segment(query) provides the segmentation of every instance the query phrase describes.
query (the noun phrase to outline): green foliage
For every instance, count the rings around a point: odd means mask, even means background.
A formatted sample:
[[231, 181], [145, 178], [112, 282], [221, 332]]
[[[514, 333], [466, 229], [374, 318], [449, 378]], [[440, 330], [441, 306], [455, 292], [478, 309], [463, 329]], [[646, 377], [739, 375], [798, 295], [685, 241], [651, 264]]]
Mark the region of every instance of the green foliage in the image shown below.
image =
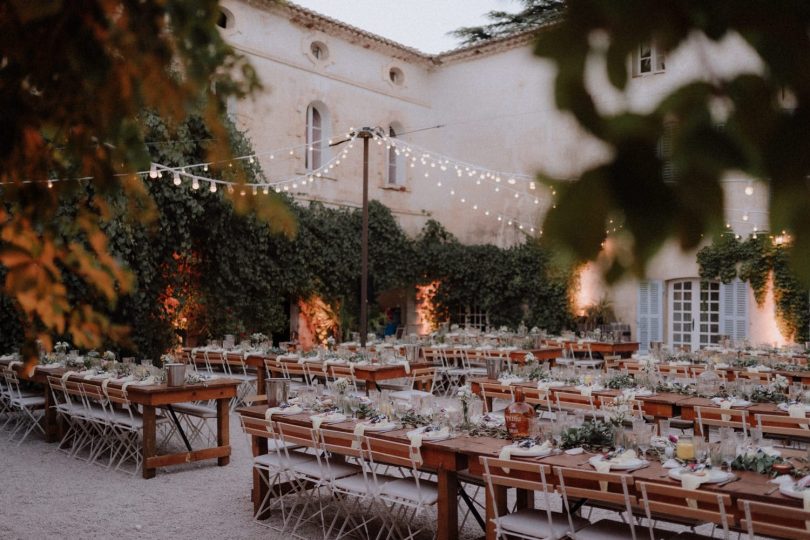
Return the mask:
[[486, 15], [492, 22], [486, 25], [473, 27], [464, 27], [451, 32], [452, 35], [462, 39], [464, 44], [472, 44], [495, 38], [503, 37], [522, 32], [538, 29], [543, 25], [558, 19], [562, 15], [565, 5], [565, 0], [519, 0], [523, 8], [516, 13], [501, 11], [491, 11]]
[[624, 373], [615, 375], [609, 379], [606, 384], [607, 388], [614, 389], [632, 388], [632, 387], [636, 386], [636, 382], [634, 378], [631, 374]]
[[[119, 294], [131, 292], [133, 279], [110, 254], [102, 225], [111, 218], [109, 206], [123, 197], [130, 201], [139, 221], [148, 222], [153, 216], [144, 186], [127, 175], [149, 167], [150, 155], [143, 143], [145, 136], [137, 117], [144, 108], [152, 108], [179, 124], [192, 110], [204, 117], [213, 140], [220, 142], [206, 148], [208, 160], [217, 161], [232, 157], [221, 116], [227, 96], [243, 97], [261, 86], [249, 62], [225, 42], [216, 25], [219, 11], [218, 0], [125, 0], [110, 2], [97, 1], [4, 2], [0, 8], [0, 104], [0, 179], [3, 203], [0, 207], [0, 261], [6, 268], [2, 289], [23, 315], [26, 346], [22, 352], [28, 360], [35, 356], [34, 340], [39, 339], [50, 349], [50, 335], [70, 333], [75, 343], [87, 348], [100, 345], [104, 337], [120, 341], [127, 333], [93, 306], [114, 304]], [[74, 198], [84, 204], [64, 213], [63, 202]], [[233, 178], [243, 181], [247, 175], [237, 163]], [[87, 296], [70, 295], [80, 280]], [[88, 178], [84, 181], [45, 182], [49, 179]], [[248, 204], [235, 201], [237, 207], [247, 208]], [[172, 69], [182, 73], [182, 77], [173, 76]]]
[[774, 475], [773, 465], [778, 464], [785, 463], [785, 460], [779, 456], [769, 456], [759, 449], [755, 452], [747, 453], [737, 456], [731, 464], [731, 468], [735, 470], [752, 471], [762, 474]]
[[500, 249], [491, 245], [464, 246], [438, 224], [431, 220], [416, 241], [419, 275], [424, 284], [437, 279], [440, 283], [434, 299], [440, 320], [446, 320], [468, 307], [489, 313], [490, 323], [495, 326], [505, 325], [516, 328], [522, 320], [529, 327], [535, 326], [555, 332], [571, 325], [571, 314], [569, 294], [572, 278], [570, 269], [559, 268], [552, 263], [549, 251], [534, 240], [508, 249]]
[[616, 429], [612, 424], [599, 420], [585, 421], [581, 426], [566, 428], [563, 432], [561, 438], [561, 448], [566, 449], [581, 447], [591, 450], [597, 450], [612, 447], [613, 443], [614, 433]]
[[799, 281], [790, 262], [797, 249], [793, 244], [776, 244], [766, 235], [762, 234], [750, 237], [746, 240], [739, 240], [731, 234], [725, 234], [714, 241], [712, 245], [702, 248], [698, 253], [697, 258], [700, 269], [700, 274], [703, 279], [719, 279], [726, 284], [737, 277], [751, 284], [757, 303], [761, 306], [765, 301], [769, 283], [772, 278], [776, 315], [782, 333], [787, 339], [799, 342], [806, 341], [810, 336], [810, 293]]
[[[577, 259], [592, 259], [599, 255], [608, 219], [621, 218], [624, 225], [617, 237], [607, 278], [616, 279], [628, 271], [640, 275], [665, 241], [674, 238], [684, 250], [697, 247], [703, 236], [722, 232], [724, 211], [722, 180], [727, 173], [743, 173], [764, 182], [769, 190], [770, 231], [790, 230], [796, 247], [789, 260], [795, 276], [810, 285], [810, 191], [806, 179], [809, 168], [810, 52], [810, 3], [803, 0], [788, 0], [778, 3], [725, 0], [705, 2], [618, 2], [607, 0], [567, 0], [564, 15], [538, 33], [535, 53], [556, 64], [555, 95], [557, 108], [574, 116], [582, 128], [604, 145], [608, 158], [586, 171], [574, 182], [552, 182], [558, 190], [557, 208], [545, 216], [544, 233]], [[619, 95], [617, 103], [638, 92], [638, 84], [630, 84], [630, 60], [641, 44], [652, 43], [671, 60], [685, 43], [718, 43], [732, 36], [740, 38], [756, 53], [763, 69], [742, 73], [711, 71], [696, 81], [687, 80], [668, 89], [652, 108], [637, 112], [625, 110], [600, 111], [585, 80], [595, 81], [594, 66], [604, 66], [604, 74]], [[537, 24], [545, 22], [543, 14], [534, 16]]]

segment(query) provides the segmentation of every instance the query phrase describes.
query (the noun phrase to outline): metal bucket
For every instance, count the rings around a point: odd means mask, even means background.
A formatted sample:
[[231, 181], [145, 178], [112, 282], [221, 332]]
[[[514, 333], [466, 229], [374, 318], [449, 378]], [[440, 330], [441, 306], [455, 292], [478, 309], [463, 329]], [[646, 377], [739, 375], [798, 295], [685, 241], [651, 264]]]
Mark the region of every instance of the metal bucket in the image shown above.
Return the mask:
[[265, 390], [267, 401], [269, 407], [274, 407], [286, 402], [288, 398], [290, 386], [290, 379], [284, 378], [270, 378], [265, 380]]
[[172, 387], [176, 387], [183, 386], [185, 383], [186, 365], [181, 363], [169, 363], [164, 366], [166, 376], [167, 386]]

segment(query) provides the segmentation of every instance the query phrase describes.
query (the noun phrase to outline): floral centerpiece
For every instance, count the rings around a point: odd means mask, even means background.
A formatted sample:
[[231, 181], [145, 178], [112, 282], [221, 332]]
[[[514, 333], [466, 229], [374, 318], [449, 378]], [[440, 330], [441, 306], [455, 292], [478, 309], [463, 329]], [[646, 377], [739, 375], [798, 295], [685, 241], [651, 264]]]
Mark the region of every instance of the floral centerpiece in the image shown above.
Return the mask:
[[612, 389], [618, 389], [631, 388], [636, 386], [636, 382], [632, 375], [628, 373], [620, 373], [609, 378], [606, 383], [606, 387]]
[[257, 347], [266, 342], [269, 338], [264, 334], [259, 332], [251, 334], [250, 339], [252, 347]]
[[477, 398], [472, 391], [470, 386], [467, 384], [458, 389], [456, 396], [461, 403], [463, 419], [463, 424], [468, 424], [470, 420], [469, 409], [470, 404]]

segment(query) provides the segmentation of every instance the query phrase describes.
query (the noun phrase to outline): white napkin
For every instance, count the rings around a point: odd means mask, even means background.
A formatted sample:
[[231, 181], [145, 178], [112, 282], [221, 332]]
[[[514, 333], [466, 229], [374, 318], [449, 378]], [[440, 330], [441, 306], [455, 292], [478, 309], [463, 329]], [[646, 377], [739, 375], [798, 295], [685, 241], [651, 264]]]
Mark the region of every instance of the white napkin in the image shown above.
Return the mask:
[[671, 458], [662, 464], [662, 468], [668, 469], [672, 469], [680, 467], [682, 465], [676, 460]]
[[[592, 463], [595, 469], [599, 473], [610, 473], [611, 463], [607, 460], [603, 459], [601, 460], [597, 460]], [[606, 492], [608, 488], [608, 481], [599, 481], [600, 489], [601, 491]]]
[[[733, 402], [729, 400], [721, 400], [718, 404], [721, 409], [726, 410], [730, 410]], [[731, 420], [731, 416], [726, 414], [721, 414], [722, 421], [727, 422]]]
[[584, 453], [584, 449], [581, 447], [576, 447], [578, 448], [574, 448], [566, 450], [565, 449], [565, 454], [570, 455], [578, 455]]
[[360, 422], [355, 425], [354, 431], [355, 439], [351, 445], [353, 449], [359, 449], [361, 444], [361, 438], [364, 436], [366, 424]]
[[[685, 473], [680, 476], [683, 489], [694, 490], [699, 489], [705, 478], [694, 475], [694, 474]], [[698, 507], [697, 501], [694, 499], [687, 498], [686, 501], [689, 507], [693, 509], [697, 509]]]
[[[803, 419], [806, 418], [806, 413], [804, 404], [795, 404], [788, 407], [788, 413], [791, 418], [799, 418]], [[801, 424], [802, 429], [808, 430], [808, 424]]]

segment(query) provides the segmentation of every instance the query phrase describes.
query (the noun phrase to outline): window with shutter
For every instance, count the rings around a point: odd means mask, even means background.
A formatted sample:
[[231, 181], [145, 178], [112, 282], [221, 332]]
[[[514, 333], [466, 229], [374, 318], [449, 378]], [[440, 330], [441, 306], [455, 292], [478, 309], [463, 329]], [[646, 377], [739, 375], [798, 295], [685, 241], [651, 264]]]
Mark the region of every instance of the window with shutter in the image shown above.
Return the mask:
[[637, 312], [637, 337], [640, 352], [648, 352], [650, 342], [662, 341], [663, 329], [663, 304], [662, 300], [663, 290], [663, 282], [655, 280], [646, 280], [639, 282]]
[[735, 280], [727, 284], [722, 284], [721, 288], [723, 321], [722, 322], [723, 334], [735, 341], [742, 341], [748, 338], [748, 284], [736, 278]]

